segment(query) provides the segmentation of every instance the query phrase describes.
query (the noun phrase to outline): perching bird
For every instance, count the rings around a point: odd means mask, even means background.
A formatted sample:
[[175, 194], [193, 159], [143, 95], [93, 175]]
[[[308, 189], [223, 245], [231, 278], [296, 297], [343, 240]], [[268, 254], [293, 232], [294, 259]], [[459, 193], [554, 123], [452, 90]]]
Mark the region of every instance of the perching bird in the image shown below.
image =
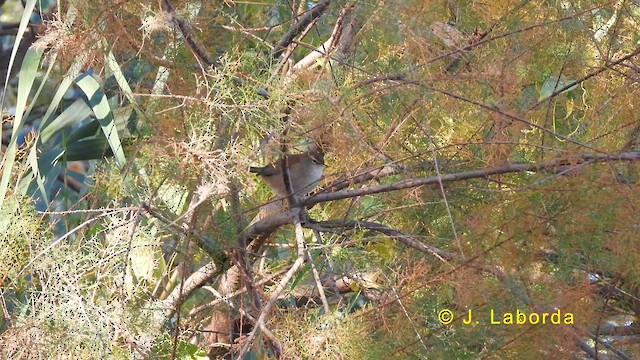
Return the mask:
[[[289, 155], [287, 159], [289, 170], [288, 172], [294, 194], [298, 196], [304, 196], [311, 192], [317, 185], [322, 178], [324, 167], [324, 155], [322, 151], [318, 150], [313, 150], [301, 154]], [[250, 172], [261, 176], [269, 185], [278, 197], [284, 198], [288, 195], [284, 183], [281, 170], [281, 160], [263, 167], [251, 167]]]

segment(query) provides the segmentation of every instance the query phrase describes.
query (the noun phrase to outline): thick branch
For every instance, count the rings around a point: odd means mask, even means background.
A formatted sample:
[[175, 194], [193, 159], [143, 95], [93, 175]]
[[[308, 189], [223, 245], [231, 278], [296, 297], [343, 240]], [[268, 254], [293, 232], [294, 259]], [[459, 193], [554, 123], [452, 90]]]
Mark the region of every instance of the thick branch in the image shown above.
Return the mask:
[[[381, 179], [388, 176], [394, 175], [413, 169], [423, 171], [435, 170], [435, 161], [427, 161], [415, 163], [408, 166], [401, 163], [402, 160], [387, 163], [381, 166], [360, 170], [357, 171], [355, 175], [348, 175], [337, 178], [315, 193], [321, 193], [336, 192], [346, 188], [351, 185], [368, 182], [368, 181]], [[446, 164], [457, 164], [462, 162], [460, 161], [446, 160]]]
[[304, 240], [304, 235], [300, 219], [301, 208], [295, 208], [290, 211], [293, 215], [292, 218], [295, 228], [295, 234], [298, 251], [298, 255], [296, 260], [287, 272], [271, 295], [268, 301], [262, 309], [255, 326], [245, 340], [245, 343], [237, 359], [243, 359], [243, 357], [248, 351], [252, 344], [258, 329], [266, 329], [265, 319], [268, 315], [275, 304], [279, 295], [286, 287], [288, 283], [305, 262], [306, 254], [306, 244]]
[[[617, 155], [585, 155], [575, 158], [561, 159], [535, 163], [520, 163], [506, 165], [489, 169], [477, 170], [432, 177], [406, 180], [395, 183], [339, 192], [318, 194], [306, 199], [303, 204], [309, 206], [323, 202], [410, 188], [424, 185], [433, 184], [484, 177], [492, 175], [528, 171], [539, 171], [562, 166], [611, 161], [633, 161], [640, 160], [640, 152], [628, 152]], [[295, 214], [290, 211], [286, 211], [272, 215], [247, 227], [241, 235], [248, 245], [248, 252], [257, 251], [262, 241], [281, 226], [293, 223]], [[361, 223], [355, 222], [336, 224], [326, 222], [319, 225], [336, 227], [359, 226], [381, 232], [408, 245], [421, 251], [438, 254], [444, 258], [450, 258], [451, 254], [416, 241], [410, 241], [410, 237], [398, 231], [380, 224], [365, 222]], [[214, 276], [218, 275], [227, 269], [222, 269], [213, 262], [193, 275], [186, 282], [181, 291], [177, 288], [163, 303], [170, 309], [175, 309], [175, 305], [179, 298], [183, 298]], [[208, 237], [196, 234], [199, 244], [215, 258], [227, 257], [213, 243]], [[162, 221], [171, 225], [185, 233], [193, 234], [195, 233], [167, 220], [148, 206], [145, 206], [146, 210]]]
[[170, 14], [172, 21], [176, 24], [180, 31], [183, 37], [191, 49], [201, 62], [205, 63], [208, 66], [218, 67], [219, 63], [212, 58], [207, 52], [202, 45], [197, 42], [194, 37], [190, 27], [185, 21], [179, 18], [176, 14], [175, 9], [171, 3], [167, 0], [163, 0], [162, 3], [163, 10]]
[[[352, 31], [354, 27], [354, 18], [351, 14], [355, 6], [353, 5], [348, 5], [342, 8], [342, 12], [335, 23], [333, 31], [330, 37], [322, 44], [294, 65], [290, 70], [288, 75], [290, 76], [303, 69], [305, 69], [313, 65], [317, 60], [323, 56], [330, 56], [334, 51], [337, 44], [342, 44], [348, 42], [343, 39], [346, 36], [353, 36]], [[346, 25], [347, 31], [344, 30]]]
[[[183, 286], [175, 288], [173, 292], [163, 302], [163, 307], [165, 310], [165, 319], [170, 318], [175, 312], [180, 302], [187, 298], [196, 290], [215, 277], [220, 275], [229, 269], [229, 261], [222, 263], [220, 259], [207, 264], [192, 274], [185, 282]], [[289, 211], [272, 215], [247, 227], [240, 236], [242, 236], [248, 245], [247, 251], [251, 253], [257, 251], [265, 239], [279, 227], [293, 222], [293, 214]], [[207, 246], [203, 249], [208, 252], [213, 257], [218, 259], [222, 258], [227, 260], [227, 253], [215, 251], [212, 255], [210, 251], [211, 247]], [[170, 222], [166, 222], [172, 225], [183, 232], [187, 232], [183, 228]], [[199, 246], [203, 246], [203, 242], [199, 242]], [[146, 206], [147, 212], [150, 207]], [[197, 238], [202, 241], [202, 238]]]
[[419, 186], [449, 182], [477, 178], [483, 178], [491, 175], [522, 172], [527, 171], [537, 171], [550, 169], [562, 166], [614, 161], [635, 161], [640, 160], [640, 152], [626, 152], [616, 155], [601, 154], [593, 155], [589, 155], [585, 154], [577, 157], [553, 160], [535, 163], [515, 163], [487, 169], [473, 170], [464, 172], [431, 177], [405, 180], [394, 183], [343, 191], [332, 193], [323, 193], [314, 195], [303, 201], [303, 206], [311, 206], [319, 203], [373, 194], [418, 187]]
[[189, 277], [181, 286], [177, 286], [167, 298], [162, 301], [162, 308], [165, 313], [165, 320], [169, 319], [174, 315], [178, 308], [180, 303], [190, 296], [195, 291], [221, 273], [221, 268], [214, 263], [216, 262], [210, 262], [199, 269], [189, 276]]
[[277, 59], [292, 42], [295, 37], [301, 32], [313, 21], [324, 13], [328, 6], [330, 2], [329, 0], [325, 0], [312, 8], [299, 19], [296, 23], [283, 37], [274, 47], [273, 53], [273, 57]]

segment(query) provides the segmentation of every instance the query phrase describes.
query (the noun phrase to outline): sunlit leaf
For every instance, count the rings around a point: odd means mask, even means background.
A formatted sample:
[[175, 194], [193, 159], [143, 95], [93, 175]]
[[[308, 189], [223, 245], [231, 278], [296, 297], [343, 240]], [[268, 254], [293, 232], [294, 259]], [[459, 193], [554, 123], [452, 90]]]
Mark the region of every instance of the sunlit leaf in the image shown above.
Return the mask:
[[[554, 94], [557, 90], [564, 89], [561, 93], [565, 93], [570, 91], [576, 88], [575, 80], [567, 79], [562, 75], [559, 77], [555, 75], [551, 75], [545, 82], [542, 87], [540, 91], [540, 96], [538, 102], [548, 98]], [[570, 87], [563, 89], [568, 86]]]
[[105, 95], [100, 89], [98, 82], [89, 75], [81, 75], [76, 81], [76, 83], [86, 96], [98, 121], [119, 165], [123, 167], [126, 163], [124, 152], [116, 127], [112, 111]]
[[24, 57], [21, 74], [18, 85], [18, 93], [16, 107], [16, 113], [13, 125], [13, 131], [9, 145], [0, 165], [0, 170], [2, 173], [2, 177], [0, 181], [0, 208], [5, 198], [10, 176], [14, 164], [17, 148], [17, 137], [19, 130], [22, 126], [23, 116], [26, 110], [27, 101], [33, 85], [44, 49], [38, 49], [30, 48]]

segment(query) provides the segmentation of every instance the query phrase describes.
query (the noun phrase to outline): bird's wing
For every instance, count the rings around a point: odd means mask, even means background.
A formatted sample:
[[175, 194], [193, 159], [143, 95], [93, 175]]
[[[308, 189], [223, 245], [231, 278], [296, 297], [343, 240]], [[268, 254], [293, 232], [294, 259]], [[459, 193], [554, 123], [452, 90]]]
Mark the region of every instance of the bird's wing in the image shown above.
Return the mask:
[[251, 173], [255, 173], [262, 176], [272, 176], [277, 174], [277, 169], [272, 165], [266, 165], [268, 166], [260, 167], [251, 167], [250, 170]]

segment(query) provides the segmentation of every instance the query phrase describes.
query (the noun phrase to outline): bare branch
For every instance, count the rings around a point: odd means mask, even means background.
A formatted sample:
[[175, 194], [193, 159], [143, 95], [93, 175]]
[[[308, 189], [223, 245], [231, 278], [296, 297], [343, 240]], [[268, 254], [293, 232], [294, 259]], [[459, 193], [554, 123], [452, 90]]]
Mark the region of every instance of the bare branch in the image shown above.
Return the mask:
[[166, 299], [162, 301], [162, 308], [165, 313], [165, 319], [171, 318], [175, 313], [182, 302], [203, 285], [221, 273], [221, 268], [214, 263], [216, 262], [210, 262], [193, 273], [180, 286], [176, 287]]
[[[237, 290], [225, 295], [224, 301], [220, 299], [213, 300], [206, 304], [195, 307], [189, 311], [188, 316], [190, 317], [194, 317], [203, 311], [207, 310], [214, 306], [227, 301], [246, 292], [246, 289], [239, 289]], [[268, 282], [272, 282], [274, 278], [284, 274], [286, 271], [286, 269], [282, 269], [274, 273], [255, 282], [254, 286], [260, 286]]]
[[263, 308], [257, 321], [257, 326], [253, 328], [251, 332], [245, 340], [245, 343], [241, 351], [238, 356], [238, 360], [243, 359], [244, 354], [246, 354], [251, 346], [258, 329], [266, 329], [265, 320], [266, 318], [275, 304], [280, 294], [285, 288], [290, 280], [298, 271], [305, 262], [307, 248], [304, 239], [304, 234], [300, 220], [301, 210], [299, 207], [292, 210], [295, 211], [293, 219], [295, 228], [296, 241], [298, 248], [298, 255], [294, 263], [282, 279]]
[[[203, 46], [197, 42], [192, 33], [190, 26], [183, 20], [177, 17], [174, 6], [167, 0], [162, 0], [162, 8], [170, 15], [173, 22], [175, 23], [186, 42], [198, 60], [200, 62], [210, 67], [219, 67], [220, 63], [210, 56]], [[270, 96], [269, 92], [263, 88], [257, 88], [256, 93], [264, 98], [269, 98]], [[237, 76], [233, 76], [232, 78], [235, 84], [239, 86], [244, 86], [244, 80]]]
[[162, 9], [167, 12], [171, 16], [171, 20], [176, 24], [186, 42], [199, 60], [209, 66], [218, 67], [220, 64], [209, 55], [202, 45], [197, 42], [193, 36], [190, 26], [176, 15], [175, 9], [169, 0], [162, 0]]
[[536, 171], [545, 170], [568, 165], [572, 166], [602, 162], [619, 161], [635, 161], [640, 160], [640, 152], [626, 152], [615, 155], [602, 154], [592, 155], [584, 154], [576, 157], [553, 160], [535, 163], [515, 163], [487, 169], [476, 170], [431, 177], [405, 180], [394, 183], [368, 187], [331, 193], [322, 193], [311, 196], [303, 201], [303, 206], [311, 206], [318, 203], [362, 196], [367, 195], [411, 188], [426, 185], [457, 181], [478, 178], [483, 178], [491, 175], [531, 171]]
[[218, 260], [219, 264], [226, 256], [226, 255], [221, 247], [209, 237], [203, 234], [198, 230], [188, 226], [187, 224], [180, 225], [176, 221], [172, 221], [168, 219], [158, 211], [147, 204], [142, 204], [142, 208], [147, 211], [150, 215], [159, 220], [163, 223], [177, 230], [184, 235], [190, 236], [194, 236], [199, 246], [213, 258]]
[[[307, 68], [316, 62], [316, 60], [324, 56], [330, 56], [336, 47], [335, 45], [343, 42], [343, 35], [351, 35], [350, 31], [353, 27], [352, 22], [355, 20], [350, 16], [354, 8], [354, 5], [346, 5], [335, 23], [333, 31], [330, 37], [322, 44], [295, 64], [289, 71], [288, 75], [290, 76], [299, 71]], [[348, 31], [345, 33], [345, 19], [347, 19], [346, 27]]]
[[315, 264], [308, 249], [305, 248], [305, 253], [307, 260], [311, 266], [312, 272], [316, 286], [324, 308], [326, 314], [330, 314], [330, 309], [324, 290], [319, 273]]
[[328, 7], [330, 0], [325, 0], [315, 6], [305, 13], [296, 23], [283, 37], [275, 46], [272, 54], [274, 58], [278, 58], [284, 51], [292, 42], [294, 38], [310, 24], [314, 20], [322, 15]]
[[[170, 318], [175, 312], [179, 303], [189, 296], [196, 290], [215, 277], [220, 275], [225, 271], [229, 271], [229, 266], [226, 260], [228, 255], [222, 250], [218, 250], [211, 239], [205, 236], [200, 235], [195, 238], [201, 240], [197, 243], [216, 260], [205, 265], [193, 273], [185, 282], [184, 286], [176, 288], [163, 302], [163, 308], [166, 309], [165, 318]], [[272, 215], [247, 227], [240, 236], [244, 238], [244, 241], [248, 244], [247, 251], [252, 252], [256, 252], [264, 242], [265, 239], [279, 227], [283, 225], [292, 223], [293, 219], [293, 214], [289, 211]], [[148, 206], [144, 206], [146, 210], [165, 223], [183, 232], [192, 235], [198, 233], [194, 230], [190, 229], [185, 229], [180, 226], [169, 221]]]

